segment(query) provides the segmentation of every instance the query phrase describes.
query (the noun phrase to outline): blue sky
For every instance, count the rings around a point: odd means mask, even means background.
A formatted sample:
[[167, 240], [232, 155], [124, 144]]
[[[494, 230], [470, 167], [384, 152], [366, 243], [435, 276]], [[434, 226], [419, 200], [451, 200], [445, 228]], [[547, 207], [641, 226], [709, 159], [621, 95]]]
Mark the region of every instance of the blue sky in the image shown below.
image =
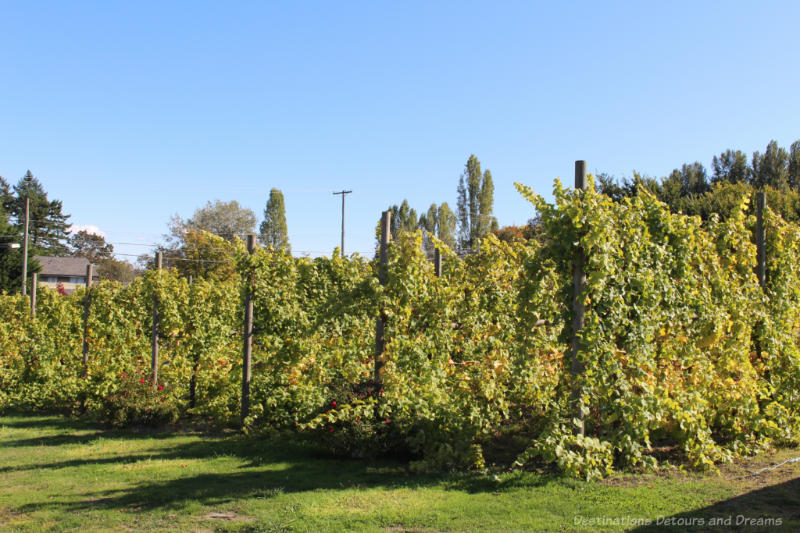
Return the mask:
[[787, 147], [800, 137], [799, 2], [660, 2], [593, 3], [474, 2], [0, 2], [0, 174], [13, 184], [30, 168], [53, 198], [61, 199], [74, 224], [99, 226], [119, 252], [139, 254], [149, 248], [118, 243], [156, 243], [173, 213], [186, 217], [208, 200], [237, 200], [261, 216], [271, 187], [284, 191], [292, 249], [327, 254], [339, 243], [340, 203], [331, 191], [348, 188], [347, 251], [371, 252], [374, 227], [383, 209], [406, 198], [418, 211], [445, 200], [455, 207], [457, 179], [471, 152], [492, 172], [495, 182], [495, 213], [501, 225], [525, 222], [534, 213], [512, 186], [518, 180], [549, 196], [555, 176], [570, 182], [575, 159], [587, 159], [589, 170], [629, 176], [634, 169], [658, 177], [687, 161], [709, 165], [712, 156], [727, 148], [761, 152], [772, 138]]

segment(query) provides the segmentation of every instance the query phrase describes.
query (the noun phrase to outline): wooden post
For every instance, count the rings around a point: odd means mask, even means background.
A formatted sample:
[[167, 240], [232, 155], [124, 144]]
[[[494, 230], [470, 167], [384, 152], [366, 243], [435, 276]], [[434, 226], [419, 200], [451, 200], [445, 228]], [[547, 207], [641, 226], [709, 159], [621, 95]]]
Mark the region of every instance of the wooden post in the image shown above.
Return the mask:
[[[242, 381], [241, 404], [241, 418], [243, 424], [249, 414], [252, 352], [253, 320], [253, 297], [255, 277], [254, 273], [251, 269], [247, 283], [248, 283], [245, 294], [244, 332], [243, 349]], [[253, 255], [255, 251], [255, 235], [247, 235], [247, 248], [249, 253]]]
[[441, 254], [439, 248], [436, 248], [434, 254], [434, 265], [435, 273], [436, 277], [442, 277], [442, 259]]
[[[757, 261], [756, 270], [757, 278], [762, 291], [765, 289], [766, 275], [765, 230], [763, 222], [764, 211], [766, 207], [766, 201], [765, 192], [761, 191], [756, 193], [756, 227], [755, 231], [756, 249], [756, 257]], [[761, 343], [761, 337], [763, 333], [764, 321], [758, 320], [753, 329], [752, 335], [755, 352], [761, 357], [763, 357]]]
[[[576, 421], [573, 426], [574, 434], [583, 436], [585, 431], [582, 403], [582, 389], [579, 382], [584, 373], [584, 368], [579, 358], [580, 345], [579, 334], [585, 323], [585, 307], [582, 295], [586, 285], [586, 277], [584, 269], [586, 261], [583, 250], [580, 246], [576, 253], [573, 274], [574, 293], [573, 298], [573, 314], [571, 348], [572, 399], [573, 409], [573, 417]], [[586, 161], [575, 161], [575, 191], [585, 191], [587, 186], [586, 179]]]
[[[388, 249], [391, 233], [390, 234], [391, 220], [391, 211], [386, 211], [382, 212], [381, 231], [381, 239], [379, 261], [379, 283], [383, 286], [387, 284]], [[374, 371], [374, 381], [380, 384], [382, 369], [384, 364], [381, 359], [385, 346], [385, 337], [384, 333], [387, 318], [384, 310], [382, 308], [376, 321], [376, 347]]]
[[[152, 382], [152, 386], [156, 387], [158, 383], [159, 351], [159, 336], [158, 332], [159, 322], [159, 312], [158, 314], [159, 301], [158, 294], [154, 295], [153, 308], [152, 331], [151, 344], [152, 342], [152, 359], [151, 364]], [[162, 252], [156, 252], [155, 257], [155, 266], [158, 273], [162, 270], [163, 262], [163, 256]]]
[[[194, 408], [196, 405], [197, 377], [197, 375], [199, 368], [199, 355], [196, 351], [192, 354], [193, 360], [193, 364], [192, 373], [190, 381], [190, 408]], [[193, 276], [190, 274], [188, 277], [188, 283], [190, 286], [190, 293], [191, 291], [191, 286], [193, 283]], [[193, 329], [193, 325], [190, 324], [190, 329]]]
[[197, 374], [199, 367], [199, 363], [196, 353], [193, 366], [192, 375], [190, 381], [190, 408], [194, 408], [196, 405], [197, 378]]
[[35, 318], [36, 308], [37, 289], [38, 279], [38, 275], [35, 271], [32, 275], [31, 298], [31, 316]]
[[22, 271], [21, 294], [25, 297], [27, 289], [26, 287], [28, 271], [28, 252], [29, 230], [29, 220], [30, 216], [29, 212], [30, 202], [29, 198], [26, 198], [25, 203], [24, 237], [23, 238], [22, 265]]
[[86, 270], [86, 280], [85, 284], [86, 288], [86, 295], [84, 301], [83, 329], [82, 361], [84, 372], [84, 377], [88, 375], [88, 360], [89, 354], [88, 331], [88, 322], [90, 310], [91, 286], [93, 271], [93, 265], [88, 264]]
[[759, 283], [763, 290], [765, 286], [766, 278], [765, 230], [763, 222], [763, 214], [766, 207], [766, 201], [765, 192], [761, 191], [756, 194], [756, 233], [757, 259], [757, 275]]

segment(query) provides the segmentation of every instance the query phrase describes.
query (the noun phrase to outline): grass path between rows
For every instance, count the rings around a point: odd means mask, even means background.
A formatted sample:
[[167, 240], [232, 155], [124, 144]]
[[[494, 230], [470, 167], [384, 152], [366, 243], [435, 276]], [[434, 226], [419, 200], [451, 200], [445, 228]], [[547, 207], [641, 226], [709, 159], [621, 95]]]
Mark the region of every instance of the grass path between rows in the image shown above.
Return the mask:
[[[677, 473], [617, 476], [600, 482], [584, 482], [553, 475], [524, 472], [483, 475], [474, 474], [423, 476], [408, 474], [400, 462], [333, 460], [306, 446], [227, 435], [207, 435], [188, 431], [148, 432], [106, 430], [58, 415], [0, 415], [0, 531], [265, 531], [385, 531], [389, 532], [468, 531], [800, 531], [800, 462], [789, 463], [753, 477], [752, 472], [800, 455], [797, 449], [784, 450], [720, 468], [720, 473], [702, 475]], [[712, 518], [731, 519], [731, 525], [712, 525]], [[741, 515], [755, 522], [736, 527]], [[652, 520], [650, 528], [629, 525]], [[665, 527], [664, 517], [675, 526]]]

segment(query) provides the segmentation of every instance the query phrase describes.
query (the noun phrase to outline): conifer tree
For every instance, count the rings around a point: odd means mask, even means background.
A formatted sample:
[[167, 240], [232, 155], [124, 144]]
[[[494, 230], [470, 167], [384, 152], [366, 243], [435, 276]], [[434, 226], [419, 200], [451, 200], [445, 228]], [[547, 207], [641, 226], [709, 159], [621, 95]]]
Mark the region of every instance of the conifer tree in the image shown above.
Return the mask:
[[777, 141], [770, 141], [764, 154], [761, 154], [757, 151], [753, 154], [751, 167], [752, 177], [751, 184], [758, 189], [762, 188], [767, 185], [777, 189], [782, 189], [787, 187], [789, 183], [788, 169], [789, 159], [789, 155], [785, 149], [778, 146]]
[[[4, 205], [8, 205], [12, 198], [9, 185], [0, 175], [0, 292], [13, 293], [19, 292], [21, 284], [22, 266], [22, 231], [12, 223]], [[29, 273], [38, 271], [40, 267], [33, 257], [29, 257], [28, 268]], [[11, 243], [19, 244], [19, 248], [10, 248]]]
[[67, 241], [69, 224], [67, 220], [69, 216], [62, 213], [62, 202], [58, 200], [49, 200], [46, 192], [37, 178], [28, 170], [13, 188], [13, 193], [6, 193], [4, 199], [4, 207], [9, 216], [13, 217], [15, 224], [20, 231], [24, 224], [26, 198], [30, 200], [29, 215], [29, 243], [31, 254], [48, 255], [63, 255], [68, 252]]
[[728, 149], [718, 157], [714, 156], [712, 160], [712, 166], [713, 170], [712, 183], [724, 182], [737, 183], [743, 183], [747, 182], [749, 174], [749, 168], [746, 154], [739, 150], [732, 150]]

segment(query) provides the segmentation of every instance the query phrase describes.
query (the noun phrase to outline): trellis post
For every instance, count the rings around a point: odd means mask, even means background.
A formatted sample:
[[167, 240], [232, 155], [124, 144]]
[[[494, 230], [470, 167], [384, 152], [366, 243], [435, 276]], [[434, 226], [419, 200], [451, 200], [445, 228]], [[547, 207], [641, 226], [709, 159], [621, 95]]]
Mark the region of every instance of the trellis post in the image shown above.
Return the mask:
[[85, 285], [86, 289], [86, 293], [84, 301], [83, 326], [82, 360], [84, 377], [88, 376], [89, 343], [88, 340], [88, 322], [90, 310], [91, 286], [91, 282], [93, 274], [93, 265], [88, 263], [86, 270], [86, 280]]
[[[379, 282], [383, 287], [387, 283], [388, 249], [390, 239], [391, 211], [387, 210], [382, 213], [381, 226], [381, 236], [379, 256]], [[376, 321], [376, 344], [374, 368], [374, 381], [378, 384], [381, 380], [382, 369], [384, 364], [382, 358], [385, 347], [385, 327], [387, 318], [384, 310], [380, 309], [379, 315]]]
[[[159, 300], [157, 292], [154, 296], [153, 307], [152, 330], [151, 338], [152, 352], [151, 368], [152, 378], [152, 386], [156, 387], [158, 383], [159, 349], [159, 336], [158, 332], [159, 324]], [[160, 251], [155, 253], [155, 266], [157, 274], [161, 272], [163, 264], [163, 255]]]
[[[242, 367], [241, 415], [242, 425], [249, 414], [251, 374], [252, 352], [253, 320], [253, 297], [255, 276], [254, 272], [251, 268], [246, 281], [244, 317], [243, 362]], [[253, 255], [255, 251], [255, 235], [251, 234], [247, 236], [247, 248], [250, 255]]]
[[438, 247], [434, 250], [434, 268], [436, 277], [442, 277], [442, 260], [441, 253]]
[[763, 216], [766, 205], [766, 199], [765, 192], [761, 191], [756, 194], [756, 234], [757, 260], [757, 275], [759, 283], [762, 289], [765, 287], [766, 275], [765, 230], [763, 220]]
[[38, 273], [34, 272], [33, 271], [32, 275], [31, 292], [30, 298], [31, 312], [31, 316], [35, 319], [36, 309], [37, 290], [38, 278]]
[[[586, 262], [586, 258], [580, 244], [576, 250], [573, 277], [574, 292], [573, 297], [573, 314], [571, 348], [571, 363], [572, 385], [571, 397], [573, 408], [573, 428], [576, 435], [584, 436], [585, 428], [582, 401], [582, 390], [581, 383], [585, 369], [579, 358], [579, 351], [581, 350], [580, 333], [585, 324], [585, 307], [583, 295], [586, 284], [586, 275], [584, 270]], [[575, 189], [576, 193], [585, 191], [587, 187], [586, 176], [586, 161], [580, 160], [575, 162]]]

